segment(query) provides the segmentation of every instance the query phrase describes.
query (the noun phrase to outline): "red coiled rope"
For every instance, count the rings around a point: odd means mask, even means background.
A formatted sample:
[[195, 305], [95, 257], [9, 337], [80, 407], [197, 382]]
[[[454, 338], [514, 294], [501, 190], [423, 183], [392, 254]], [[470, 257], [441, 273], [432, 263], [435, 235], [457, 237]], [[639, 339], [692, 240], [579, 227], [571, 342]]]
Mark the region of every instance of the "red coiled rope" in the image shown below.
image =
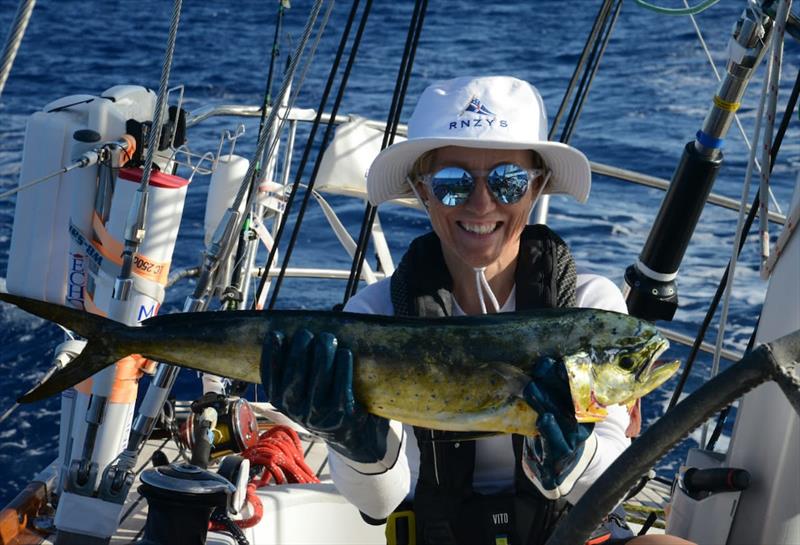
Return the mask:
[[[242, 453], [243, 457], [249, 460], [252, 466], [263, 466], [263, 472], [259, 475], [254, 476], [247, 487], [246, 500], [252, 513], [250, 518], [232, 521], [240, 528], [248, 528], [257, 524], [263, 516], [263, 506], [256, 493], [256, 489], [268, 485], [271, 479], [276, 484], [296, 483], [301, 484], [320, 482], [313, 470], [306, 464], [300, 440], [296, 432], [292, 429], [286, 426], [277, 425], [263, 432], [255, 446]], [[219, 523], [212, 522], [209, 529], [215, 531], [225, 530], [224, 526]]]

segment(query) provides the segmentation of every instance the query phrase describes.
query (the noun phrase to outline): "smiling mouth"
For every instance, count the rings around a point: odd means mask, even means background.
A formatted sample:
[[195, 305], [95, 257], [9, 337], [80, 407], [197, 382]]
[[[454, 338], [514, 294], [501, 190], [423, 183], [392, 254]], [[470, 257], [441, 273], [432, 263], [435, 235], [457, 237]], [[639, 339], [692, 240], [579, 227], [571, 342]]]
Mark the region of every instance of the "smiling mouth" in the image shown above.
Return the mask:
[[502, 222], [497, 222], [492, 224], [482, 223], [484, 224], [479, 224], [464, 222], [457, 222], [460, 228], [465, 231], [472, 234], [483, 235], [487, 235], [492, 233], [496, 231], [502, 224]]

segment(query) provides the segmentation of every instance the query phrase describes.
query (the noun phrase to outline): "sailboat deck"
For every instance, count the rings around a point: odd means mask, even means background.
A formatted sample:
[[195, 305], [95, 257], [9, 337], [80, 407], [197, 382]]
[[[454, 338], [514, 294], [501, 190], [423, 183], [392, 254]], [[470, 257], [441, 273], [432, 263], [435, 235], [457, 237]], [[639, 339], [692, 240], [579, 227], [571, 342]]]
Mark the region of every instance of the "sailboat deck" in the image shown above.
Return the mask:
[[[171, 462], [180, 461], [180, 455], [174, 442], [169, 439], [153, 439], [147, 442], [140, 455], [136, 472], [136, 481], [123, 509], [122, 521], [116, 535], [111, 538], [111, 545], [130, 545], [142, 538], [147, 512], [147, 503], [136, 491], [139, 485], [139, 477], [144, 470], [152, 467], [151, 460], [154, 453], [158, 450], [162, 451]], [[631, 525], [636, 531], [653, 511], [658, 517], [650, 533], [663, 533], [664, 515], [663, 507], [669, 500], [669, 485], [651, 480], [636, 496], [625, 503]], [[321, 481], [330, 481], [330, 476], [327, 461], [327, 450], [323, 442], [304, 439], [303, 443], [306, 462], [314, 470]], [[209, 533], [208, 545], [235, 545], [235, 541], [225, 534]], [[44, 539], [44, 544], [53, 545], [54, 534]]]

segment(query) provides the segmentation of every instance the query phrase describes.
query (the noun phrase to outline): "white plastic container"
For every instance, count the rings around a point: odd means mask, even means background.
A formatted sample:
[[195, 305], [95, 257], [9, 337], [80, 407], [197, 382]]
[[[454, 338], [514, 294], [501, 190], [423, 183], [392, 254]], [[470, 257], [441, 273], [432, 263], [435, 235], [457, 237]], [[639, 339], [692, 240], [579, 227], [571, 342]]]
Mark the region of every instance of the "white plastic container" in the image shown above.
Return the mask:
[[[66, 281], [73, 267], [68, 259], [71, 243], [69, 229], [70, 203], [74, 200], [92, 203], [94, 198], [93, 186], [96, 175], [96, 167], [89, 167], [58, 176], [19, 192], [17, 198], [7, 274], [7, 288], [9, 292], [58, 304], [66, 303]], [[72, 163], [76, 145], [72, 137], [76, 130], [89, 129], [96, 131], [102, 141], [115, 140], [125, 132], [125, 120], [111, 100], [88, 95], [73, 95], [50, 103], [41, 111], [33, 114], [27, 124], [19, 186], [24, 187], [33, 181], [57, 171]]]

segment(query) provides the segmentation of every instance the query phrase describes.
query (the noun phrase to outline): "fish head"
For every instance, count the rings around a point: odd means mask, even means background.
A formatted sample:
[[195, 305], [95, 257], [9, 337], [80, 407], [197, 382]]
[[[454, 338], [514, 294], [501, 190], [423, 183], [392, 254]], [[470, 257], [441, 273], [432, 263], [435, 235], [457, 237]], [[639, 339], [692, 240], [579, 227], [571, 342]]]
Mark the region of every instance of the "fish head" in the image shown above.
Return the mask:
[[634, 328], [610, 328], [615, 334], [601, 328], [594, 336], [591, 344], [586, 350], [564, 357], [577, 418], [582, 422], [601, 421], [607, 414], [606, 407], [615, 404], [631, 406], [637, 400], [661, 385], [677, 371], [680, 362], [659, 360], [659, 356], [668, 349], [669, 343], [651, 323], [636, 321], [632, 322]]

